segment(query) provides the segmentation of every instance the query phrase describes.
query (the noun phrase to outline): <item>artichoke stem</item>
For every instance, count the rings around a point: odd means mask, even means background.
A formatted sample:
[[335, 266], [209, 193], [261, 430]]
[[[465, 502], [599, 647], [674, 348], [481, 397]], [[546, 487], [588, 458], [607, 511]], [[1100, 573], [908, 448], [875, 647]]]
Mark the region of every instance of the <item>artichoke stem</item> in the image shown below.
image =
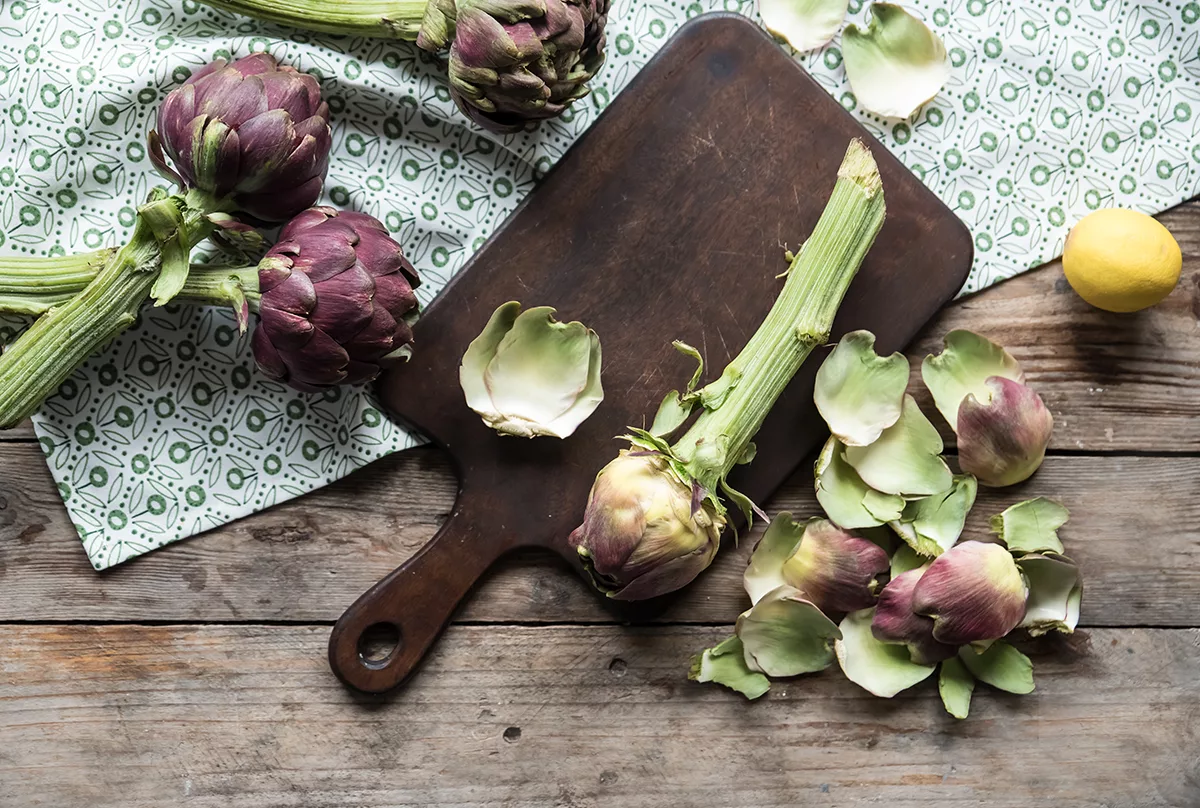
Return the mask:
[[201, 0], [210, 6], [227, 11], [301, 29], [339, 35], [409, 40], [416, 40], [425, 12], [426, 0]]
[[736, 358], [725, 368], [720, 378], [706, 388], [708, 405], [692, 426], [672, 448], [694, 478], [712, 492], [740, 459], [774, 403], [811, 352], [828, 340], [834, 317], [849, 286], [885, 219], [885, 206], [881, 180], [873, 156], [857, 138], [850, 143], [831, 196], [813, 232], [791, 264], [784, 286], [765, 320]]
[[114, 253], [82, 291], [47, 311], [0, 355], [0, 429], [12, 428], [34, 412], [84, 360], [135, 322], [139, 309], [160, 276], [164, 251], [160, 236], [168, 232], [190, 248], [209, 235], [214, 227], [204, 216], [220, 207], [210, 198], [192, 191], [186, 197], [152, 194], [149, 202], [140, 208], [131, 240]]

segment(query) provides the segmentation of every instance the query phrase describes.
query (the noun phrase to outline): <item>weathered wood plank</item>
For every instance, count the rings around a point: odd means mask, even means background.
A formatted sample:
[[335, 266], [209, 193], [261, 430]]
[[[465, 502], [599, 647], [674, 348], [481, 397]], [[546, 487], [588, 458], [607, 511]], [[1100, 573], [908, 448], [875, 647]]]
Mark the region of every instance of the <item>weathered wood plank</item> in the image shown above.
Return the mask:
[[[0, 620], [252, 620], [332, 621], [367, 587], [398, 565], [430, 537], [451, 509], [456, 485], [442, 454], [430, 449], [414, 450], [379, 462], [333, 486], [134, 561], [103, 574], [96, 574], [87, 562], [35, 445], [0, 445]], [[1073, 522], [1063, 531], [1070, 552], [1083, 565], [1088, 585], [1083, 618], [1090, 625], [1199, 626], [1200, 614], [1200, 458], [1160, 457], [1051, 457], [1033, 481], [1010, 492], [982, 492], [967, 532], [985, 535], [987, 517], [1015, 501], [1040, 494], [1060, 497], [1073, 511]], [[613, 612], [575, 576], [544, 555], [511, 560], [498, 570], [468, 602], [460, 619], [491, 621], [605, 621], [620, 617], [690, 622], [726, 622], [744, 608], [740, 576], [758, 532], [737, 547], [727, 547], [712, 569], [677, 600], [631, 616]], [[797, 474], [767, 508], [809, 515], [817, 513], [808, 472]]]
[[920, 361], [927, 353], [940, 351], [943, 334], [958, 327], [978, 331], [1008, 348], [1021, 362], [1032, 385], [1040, 392], [1056, 419], [1051, 448], [1103, 452], [1117, 450], [1176, 452], [1200, 450], [1200, 275], [1200, 202], [1191, 202], [1158, 217], [1177, 237], [1184, 254], [1184, 274], [1174, 292], [1160, 305], [1135, 315], [1108, 314], [1088, 306], [1069, 288], [1058, 261], [1005, 282], [947, 307], [920, 335], [909, 352], [917, 397], [951, 444], [953, 435], [942, 423], [918, 378]]
[[36, 436], [33, 429], [32, 422], [27, 419], [11, 429], [7, 430], [0, 430], [0, 442], [7, 441], [22, 441], [26, 442], [36, 440]]
[[721, 628], [519, 627], [453, 627], [411, 683], [387, 702], [356, 697], [337, 684], [323, 661], [325, 630], [313, 627], [243, 627], [43, 626], [0, 626], [0, 805], [10, 808], [38, 805], [137, 808], [179, 804], [233, 808], [301, 806], [479, 806], [648, 808], [652, 806], [844, 806], [872, 804], [929, 808], [1069, 808], [1195, 806], [1200, 793], [1200, 634], [1194, 630], [1095, 630], [1081, 652], [1038, 657], [1036, 693], [1016, 698], [979, 686], [968, 721], [957, 722], [943, 714], [932, 681], [889, 701], [876, 700], [833, 671], [780, 685], [755, 705], [724, 689], [685, 681], [688, 657], [729, 631]]

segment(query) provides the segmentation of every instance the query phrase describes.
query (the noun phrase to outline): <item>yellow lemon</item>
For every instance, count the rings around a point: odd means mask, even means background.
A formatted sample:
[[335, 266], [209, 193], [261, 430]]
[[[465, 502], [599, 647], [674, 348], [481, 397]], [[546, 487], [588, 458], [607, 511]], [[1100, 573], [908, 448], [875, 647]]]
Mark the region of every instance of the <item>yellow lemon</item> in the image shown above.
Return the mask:
[[1171, 233], [1155, 219], [1141, 212], [1121, 209], [1102, 209], [1089, 214], [1071, 230], [1064, 247], [1063, 266], [1067, 280], [1080, 297], [1093, 306], [1113, 312], [1134, 312], [1156, 304], [1166, 297], [1179, 281], [1182, 265], [1181, 249]]

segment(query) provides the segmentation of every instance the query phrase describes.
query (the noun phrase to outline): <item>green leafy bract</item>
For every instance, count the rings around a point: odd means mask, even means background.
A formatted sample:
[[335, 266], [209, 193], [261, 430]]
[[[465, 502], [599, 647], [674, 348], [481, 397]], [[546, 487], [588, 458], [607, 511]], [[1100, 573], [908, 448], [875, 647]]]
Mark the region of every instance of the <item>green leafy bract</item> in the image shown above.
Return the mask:
[[964, 719], [968, 717], [970, 703], [976, 680], [959, 659], [952, 657], [941, 662], [938, 686], [940, 696], [947, 713], [958, 719]]
[[854, 529], [876, 527], [900, 517], [905, 504], [903, 497], [881, 493], [871, 489], [845, 460], [843, 455], [844, 447], [836, 437], [830, 436], [815, 464], [814, 473], [817, 499], [831, 520], [844, 529]]
[[870, 331], [861, 330], [845, 334], [821, 366], [815, 378], [814, 401], [832, 434], [847, 446], [866, 446], [878, 439], [883, 430], [892, 425], [900, 418], [909, 374], [908, 362], [902, 354], [894, 353], [887, 357], [881, 357], [874, 351], [875, 337]]
[[746, 666], [772, 676], [792, 676], [823, 670], [833, 663], [834, 658], [833, 643], [842, 636], [837, 626], [797, 589], [784, 585], [766, 594], [750, 609], [738, 618], [736, 632], [744, 645]]
[[935, 669], [935, 665], [920, 665], [912, 661], [905, 645], [882, 643], [872, 635], [871, 625], [875, 610], [871, 608], [847, 614], [839, 626], [842, 636], [834, 645], [838, 661], [847, 678], [877, 696], [889, 698], [929, 677]]
[[851, 88], [860, 105], [867, 110], [884, 117], [907, 119], [923, 104], [933, 98], [949, 79], [950, 71], [945, 48], [940, 38], [922, 22], [898, 5], [877, 2], [870, 5], [870, 20], [866, 31], [851, 23], [842, 34], [842, 56]]
[[1029, 589], [1025, 615], [1019, 627], [1025, 627], [1031, 636], [1038, 636], [1054, 631], [1067, 634], [1073, 633], [1078, 623], [1083, 589], [1081, 576], [1075, 563], [1064, 556], [1032, 554], [1018, 558], [1016, 562], [1026, 579]]
[[732, 636], [712, 648], [707, 649], [693, 657], [688, 679], [699, 682], [715, 682], [738, 692], [752, 700], [764, 695], [770, 688], [770, 681], [760, 672], [752, 670], [746, 664], [742, 642], [738, 637]]
[[943, 443], [937, 431], [921, 411], [912, 396], [905, 395], [901, 415], [895, 424], [887, 428], [873, 444], [864, 447], [847, 446], [844, 451], [845, 459], [867, 485], [883, 493], [907, 497], [926, 496], [950, 489], [954, 477], [942, 457]]
[[991, 528], [1012, 553], [1018, 554], [1047, 552], [1061, 554], [1065, 551], [1056, 531], [1068, 521], [1069, 511], [1061, 503], [1043, 497], [1039, 497], [1013, 505], [991, 519]]
[[1034, 690], [1033, 665], [1028, 657], [1006, 642], [996, 641], [980, 654], [968, 647], [959, 650], [959, 657], [967, 668], [976, 678], [1001, 690], [1016, 694], [1026, 694]]
[[831, 41], [844, 21], [848, 6], [848, 0], [760, 0], [759, 10], [765, 27], [773, 34], [784, 40], [797, 52], [805, 52], [819, 48]]
[[907, 503], [900, 519], [891, 523], [892, 528], [915, 550], [924, 556], [937, 557], [954, 545], [961, 535], [968, 514], [975, 501], [977, 490], [976, 479], [970, 475], [957, 475], [949, 490]]

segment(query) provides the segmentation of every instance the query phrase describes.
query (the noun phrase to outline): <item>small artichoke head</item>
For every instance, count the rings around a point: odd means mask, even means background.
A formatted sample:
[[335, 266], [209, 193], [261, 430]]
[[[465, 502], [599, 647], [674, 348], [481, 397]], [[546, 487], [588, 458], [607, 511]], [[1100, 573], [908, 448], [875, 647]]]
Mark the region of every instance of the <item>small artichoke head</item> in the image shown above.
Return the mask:
[[569, 536], [569, 544], [574, 547], [595, 585], [613, 599], [640, 600], [668, 593], [686, 585], [710, 565], [717, 552], [725, 517], [715, 511], [708, 498], [698, 498], [676, 475], [665, 458], [652, 453], [624, 450], [598, 473], [592, 488], [582, 524]]

